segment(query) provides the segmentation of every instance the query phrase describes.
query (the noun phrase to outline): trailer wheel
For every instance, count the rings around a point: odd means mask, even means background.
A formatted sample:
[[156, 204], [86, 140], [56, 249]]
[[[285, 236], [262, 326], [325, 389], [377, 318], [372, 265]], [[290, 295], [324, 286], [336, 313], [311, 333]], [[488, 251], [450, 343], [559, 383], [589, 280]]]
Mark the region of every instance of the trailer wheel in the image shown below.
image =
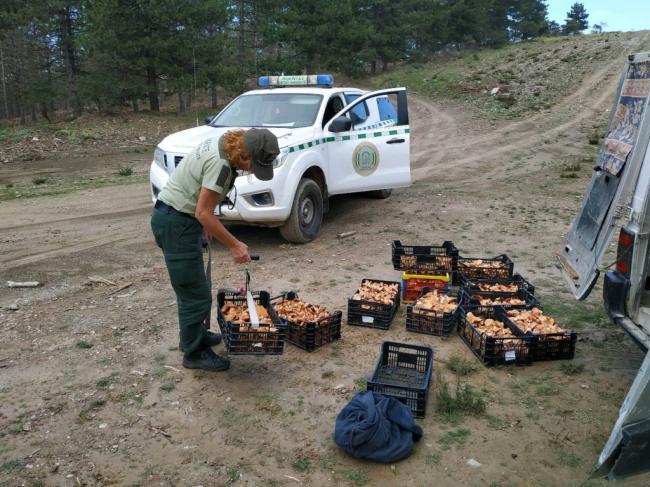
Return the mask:
[[321, 226], [323, 215], [323, 198], [321, 190], [318, 184], [311, 179], [302, 178], [297, 188], [289, 218], [279, 230], [284, 239], [293, 243], [305, 243], [314, 239], [318, 234]]

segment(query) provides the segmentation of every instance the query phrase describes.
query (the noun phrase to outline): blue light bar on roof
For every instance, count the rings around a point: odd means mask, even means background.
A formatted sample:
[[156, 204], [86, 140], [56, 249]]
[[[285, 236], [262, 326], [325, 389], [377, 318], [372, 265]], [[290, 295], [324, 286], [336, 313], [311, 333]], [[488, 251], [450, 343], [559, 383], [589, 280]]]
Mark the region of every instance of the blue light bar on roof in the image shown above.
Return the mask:
[[320, 74], [316, 75], [270, 76], [261, 76], [258, 80], [258, 85], [261, 87], [286, 86], [324, 86], [331, 87], [334, 81], [332, 75], [326, 74]]

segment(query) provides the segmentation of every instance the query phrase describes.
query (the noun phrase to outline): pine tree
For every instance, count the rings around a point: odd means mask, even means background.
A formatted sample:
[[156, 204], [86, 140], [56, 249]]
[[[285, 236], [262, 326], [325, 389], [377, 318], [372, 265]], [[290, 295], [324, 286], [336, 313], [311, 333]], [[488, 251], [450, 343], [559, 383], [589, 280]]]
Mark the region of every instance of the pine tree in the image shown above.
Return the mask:
[[547, 26], [547, 6], [543, 1], [537, 0], [514, 0], [511, 4], [508, 10], [511, 38], [517, 40], [524, 40], [533, 38], [542, 34], [545, 30]]
[[589, 16], [583, 4], [575, 2], [572, 6], [569, 12], [567, 12], [567, 17], [562, 31], [566, 34], [579, 34], [588, 28], [588, 24], [587, 19]]

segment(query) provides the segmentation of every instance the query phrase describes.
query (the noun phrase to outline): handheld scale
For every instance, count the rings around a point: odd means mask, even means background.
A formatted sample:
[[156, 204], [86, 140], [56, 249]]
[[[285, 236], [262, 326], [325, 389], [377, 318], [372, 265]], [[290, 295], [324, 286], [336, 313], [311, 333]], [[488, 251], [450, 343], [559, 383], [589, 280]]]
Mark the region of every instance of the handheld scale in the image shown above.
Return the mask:
[[[259, 328], [259, 319], [252, 294], [250, 290], [250, 274], [247, 268], [246, 273], [245, 292], [250, 319], [251, 325], [255, 328]], [[251, 254], [251, 260], [255, 261], [259, 260], [259, 255]]]

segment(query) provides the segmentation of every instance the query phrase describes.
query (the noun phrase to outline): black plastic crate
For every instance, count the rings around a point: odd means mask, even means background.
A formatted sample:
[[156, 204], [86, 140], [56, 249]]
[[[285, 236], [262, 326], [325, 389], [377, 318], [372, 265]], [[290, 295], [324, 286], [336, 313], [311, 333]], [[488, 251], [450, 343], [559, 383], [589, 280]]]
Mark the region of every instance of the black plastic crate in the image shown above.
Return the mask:
[[227, 320], [221, 311], [226, 300], [240, 306], [247, 304], [246, 295], [220, 290], [217, 295], [218, 313], [218, 321], [221, 331], [225, 348], [231, 355], [279, 355], [283, 353], [288, 325], [277, 315], [272, 305], [269, 293], [265, 291], [253, 292], [253, 298], [256, 304], [260, 304], [266, 308], [272, 321], [272, 326], [278, 331], [260, 331], [253, 328], [248, 324], [233, 323]]
[[416, 417], [424, 417], [432, 373], [433, 357], [433, 351], [431, 347], [396, 342], [386, 341], [382, 343], [381, 355], [378, 360], [374, 371], [367, 383], [367, 389], [376, 393], [394, 397], [408, 406]]
[[[546, 334], [539, 334], [527, 333], [534, 338], [533, 355], [533, 361], [570, 360], [574, 358], [577, 339], [577, 333], [573, 331], [567, 330], [563, 332]], [[523, 333], [526, 333], [513, 318], [508, 317], [511, 323]]]
[[[531, 335], [525, 334], [509, 320], [503, 307], [489, 307], [485, 309], [467, 308], [460, 306], [458, 331], [460, 336], [467, 345], [484, 365], [489, 366], [518, 364], [525, 365], [532, 363], [535, 338]], [[466, 316], [470, 311], [475, 315], [500, 321], [513, 332], [515, 338], [506, 338], [492, 337], [478, 331], [472, 324], [468, 322]]]
[[[498, 256], [490, 258], [480, 258], [458, 257], [457, 264], [457, 270], [454, 282], [459, 284], [465, 280], [473, 278], [496, 279], [508, 279], [512, 278], [514, 265], [511, 259], [507, 255], [503, 254]], [[470, 267], [463, 265], [478, 260], [483, 261], [483, 265]], [[500, 263], [500, 267], [491, 267], [494, 262]]]
[[[466, 308], [470, 308], [475, 309], [480, 308], [481, 312], [486, 309], [492, 308], [497, 306], [501, 306], [507, 310], [512, 309], [530, 309], [535, 307], [543, 309], [541, 303], [531, 293], [526, 290], [521, 289], [515, 292], [499, 292], [475, 290], [461, 287], [459, 292], [462, 305]], [[485, 298], [493, 300], [507, 298], [516, 298], [525, 302], [522, 304], [514, 304], [498, 303], [490, 305], [488, 304], [480, 304], [479, 298]]]
[[348, 299], [348, 305], [347, 324], [352, 325], [363, 326], [380, 329], [388, 329], [396, 312], [399, 307], [400, 303], [401, 286], [399, 282], [393, 281], [386, 281], [371, 279], [363, 279], [361, 285], [366, 282], [379, 282], [387, 284], [397, 284], [397, 291], [392, 303], [387, 304], [361, 300]]
[[[519, 274], [515, 274], [510, 278], [494, 278], [492, 279], [469, 277], [462, 278], [460, 285], [469, 289], [478, 291], [482, 290], [480, 286], [483, 284], [488, 285], [493, 285], [497, 284], [506, 285], [516, 285], [517, 290], [522, 289], [527, 290], [530, 294], [534, 295], [535, 291], [535, 286]], [[509, 293], [509, 291], [491, 291], [497, 293]]]
[[404, 245], [398, 240], [392, 241], [392, 261], [394, 269], [403, 271], [410, 274], [429, 275], [436, 275], [442, 273], [452, 273], [456, 266], [456, 261], [459, 255], [458, 250], [451, 241], [445, 241], [441, 246], [425, 245]]
[[418, 299], [430, 292], [436, 290], [440, 294], [445, 294], [457, 298], [459, 305], [454, 312], [440, 312], [429, 309], [421, 309], [420, 312], [414, 310], [417, 302], [408, 305], [406, 313], [406, 329], [410, 331], [438, 336], [449, 336], [457, 326], [460, 307], [460, 298], [457, 292], [451, 291], [445, 292], [441, 290], [428, 287], [424, 287]]
[[[283, 317], [278, 312], [278, 316], [288, 324], [287, 337], [287, 341], [305, 350], [310, 352], [322, 346], [341, 338], [341, 331], [342, 311], [334, 311], [332, 314], [318, 321], [307, 323], [303, 325], [293, 322], [288, 319]], [[290, 291], [272, 299], [272, 303], [276, 303], [282, 300], [291, 300], [298, 297], [297, 293]]]

